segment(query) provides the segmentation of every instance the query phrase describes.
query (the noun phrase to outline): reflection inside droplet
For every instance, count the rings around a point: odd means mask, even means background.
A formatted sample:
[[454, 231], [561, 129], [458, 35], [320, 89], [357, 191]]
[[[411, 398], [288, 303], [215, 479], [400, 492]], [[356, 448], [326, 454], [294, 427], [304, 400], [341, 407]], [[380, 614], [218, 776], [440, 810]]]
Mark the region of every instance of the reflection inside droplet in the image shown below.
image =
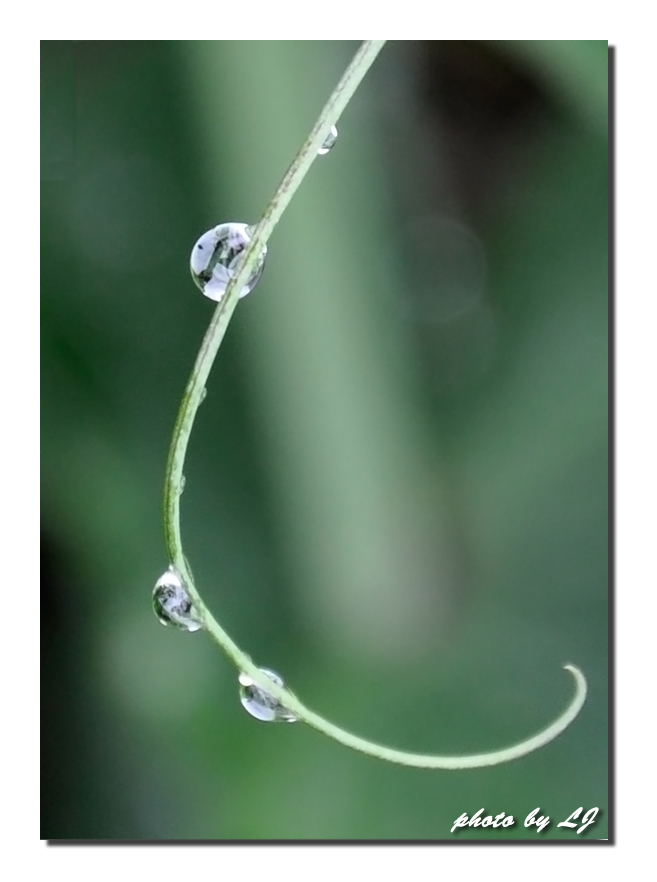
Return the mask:
[[[195, 283], [205, 296], [216, 301], [221, 300], [230, 281], [236, 274], [242, 254], [251, 240], [252, 229], [248, 225], [241, 223], [225, 223], [214, 228], [201, 236], [194, 246], [190, 259], [190, 270]], [[252, 291], [262, 275], [267, 249], [265, 245], [253, 271], [239, 295], [242, 298]]]
[[202, 626], [195, 616], [192, 602], [180, 576], [171, 565], [168, 570], [162, 575], [156, 584], [153, 593], [153, 608], [156, 615], [161, 624], [166, 625], [170, 624], [182, 630], [193, 632], [199, 630]]
[[336, 142], [338, 137], [338, 132], [337, 127], [333, 125], [330, 129], [328, 134], [319, 150], [318, 151], [318, 155], [324, 155], [328, 153], [332, 148]]
[[[243, 707], [255, 718], [264, 721], [294, 722], [298, 719], [269, 693], [257, 686], [247, 674], [241, 672], [238, 679], [240, 684], [240, 699]], [[260, 670], [275, 683], [280, 686], [284, 686], [284, 681], [279, 675], [269, 669], [261, 668]]]

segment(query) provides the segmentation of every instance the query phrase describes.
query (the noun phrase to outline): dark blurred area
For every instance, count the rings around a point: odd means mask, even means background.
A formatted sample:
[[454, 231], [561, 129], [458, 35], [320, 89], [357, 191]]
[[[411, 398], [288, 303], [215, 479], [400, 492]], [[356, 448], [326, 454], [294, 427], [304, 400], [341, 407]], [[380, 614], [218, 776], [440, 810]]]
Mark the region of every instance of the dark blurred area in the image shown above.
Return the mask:
[[[218, 356], [189, 447], [182, 510], [183, 537], [199, 588], [216, 617], [257, 663], [278, 671], [306, 704], [345, 728], [386, 744], [423, 753], [480, 753], [511, 745], [542, 729], [569, 701], [571, 684], [562, 664], [581, 666], [589, 681], [589, 699], [579, 719], [548, 747], [508, 765], [462, 772], [431, 772], [395, 766], [353, 752], [307, 727], [257, 723], [239, 706], [236, 671], [207, 637], [160, 627], [151, 609], [151, 589], [166, 567], [161, 508], [165, 459], [180, 397], [214, 307], [191, 282], [188, 265], [192, 245], [205, 230], [224, 221], [255, 223], [358, 45], [352, 42], [258, 41], [42, 41], [42, 837], [52, 839], [445, 839], [461, 813], [513, 814], [517, 825], [507, 830], [463, 829], [458, 839], [563, 839], [608, 837], [607, 422], [607, 43], [599, 41], [388, 42], [340, 121], [337, 145], [316, 162], [272, 237], [263, 278], [238, 309]], [[580, 837], [557, 825], [578, 808], [600, 807], [599, 820]], [[522, 821], [538, 805], [552, 822], [541, 835]]]

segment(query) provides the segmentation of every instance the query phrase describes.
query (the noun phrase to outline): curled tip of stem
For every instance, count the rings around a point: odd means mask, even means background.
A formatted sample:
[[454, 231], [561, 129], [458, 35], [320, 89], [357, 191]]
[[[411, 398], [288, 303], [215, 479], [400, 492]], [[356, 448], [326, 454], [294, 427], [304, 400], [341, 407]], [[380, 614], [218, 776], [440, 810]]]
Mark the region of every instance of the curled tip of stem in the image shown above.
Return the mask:
[[560, 716], [539, 733], [509, 748], [482, 754], [458, 756], [427, 755], [404, 752], [368, 741], [341, 729], [308, 709], [286, 690], [268, 685], [268, 690], [300, 719], [349, 747], [390, 762], [426, 769], [465, 769], [486, 767], [504, 763], [524, 756], [546, 745], [564, 731], [577, 716], [585, 703], [587, 692], [587, 681], [578, 667], [567, 663], [563, 668], [570, 672], [575, 682], [575, 692], [568, 706]]

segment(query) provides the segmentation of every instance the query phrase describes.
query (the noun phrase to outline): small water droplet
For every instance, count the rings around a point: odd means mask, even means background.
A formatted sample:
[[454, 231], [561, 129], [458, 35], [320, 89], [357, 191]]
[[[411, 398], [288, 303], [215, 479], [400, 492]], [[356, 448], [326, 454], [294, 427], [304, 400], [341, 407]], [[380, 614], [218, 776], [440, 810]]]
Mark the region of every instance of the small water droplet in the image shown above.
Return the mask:
[[336, 126], [331, 126], [329, 133], [325, 139], [322, 145], [318, 151], [318, 155], [324, 155], [328, 153], [332, 148], [336, 142], [338, 137], [338, 131]]
[[195, 616], [192, 602], [180, 576], [171, 565], [157, 582], [153, 592], [153, 609], [159, 621], [164, 625], [171, 624], [180, 629], [192, 632], [199, 630], [202, 626]]
[[180, 483], [179, 496], [180, 494], [181, 496], [184, 491], [186, 483], [186, 477], [182, 474]]
[[207, 387], [204, 387], [200, 395], [199, 402], [199, 404], [203, 403], [205, 400], [207, 396]]
[[[295, 722], [297, 718], [269, 693], [257, 686], [247, 674], [241, 673], [239, 677], [240, 689], [240, 699], [243, 707], [256, 719], [263, 721]], [[265, 668], [259, 669], [275, 683], [280, 686], [284, 686], [284, 681], [277, 673]]]
[[[221, 300], [230, 281], [236, 273], [242, 253], [251, 240], [252, 229], [247, 224], [230, 222], [219, 225], [203, 234], [195, 244], [190, 259], [190, 269], [194, 281], [206, 297], [216, 301]], [[239, 296], [244, 297], [255, 287], [263, 272], [267, 249], [265, 245], [255, 268]]]

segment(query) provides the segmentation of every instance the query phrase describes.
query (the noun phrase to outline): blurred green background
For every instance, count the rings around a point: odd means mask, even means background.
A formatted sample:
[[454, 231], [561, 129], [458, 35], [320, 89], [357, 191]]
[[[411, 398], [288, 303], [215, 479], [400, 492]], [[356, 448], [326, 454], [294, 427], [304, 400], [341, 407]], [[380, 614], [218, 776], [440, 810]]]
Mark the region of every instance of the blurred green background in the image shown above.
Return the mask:
[[[352, 731], [401, 749], [440, 753], [482, 752], [508, 746], [541, 729], [565, 707], [573, 685], [560, 665], [575, 662], [589, 679], [589, 700], [577, 721], [549, 747], [509, 765], [457, 773], [401, 768], [352, 752], [304, 725], [260, 724], [241, 709], [234, 668], [205, 636], [160, 627], [151, 610], [151, 588], [165, 567], [160, 485], [177, 405], [214, 306], [191, 283], [187, 260], [197, 236], [221, 221], [255, 222], [358, 45], [354, 42], [206, 41], [44, 41], [42, 45], [42, 370], [43, 398], [42, 837], [54, 839], [447, 839], [460, 813], [513, 814], [517, 825], [504, 831], [465, 829], [459, 839], [578, 839], [558, 824], [580, 806], [601, 808], [585, 838], [607, 838], [607, 44], [601, 41], [389, 42], [339, 122], [340, 139], [330, 154], [316, 162], [270, 241], [268, 263], [257, 289], [240, 304], [213, 371], [188, 452], [182, 531], [199, 587], [213, 612], [256, 662], [276, 670], [309, 706]], [[522, 823], [537, 805], [552, 821], [542, 835]]]

